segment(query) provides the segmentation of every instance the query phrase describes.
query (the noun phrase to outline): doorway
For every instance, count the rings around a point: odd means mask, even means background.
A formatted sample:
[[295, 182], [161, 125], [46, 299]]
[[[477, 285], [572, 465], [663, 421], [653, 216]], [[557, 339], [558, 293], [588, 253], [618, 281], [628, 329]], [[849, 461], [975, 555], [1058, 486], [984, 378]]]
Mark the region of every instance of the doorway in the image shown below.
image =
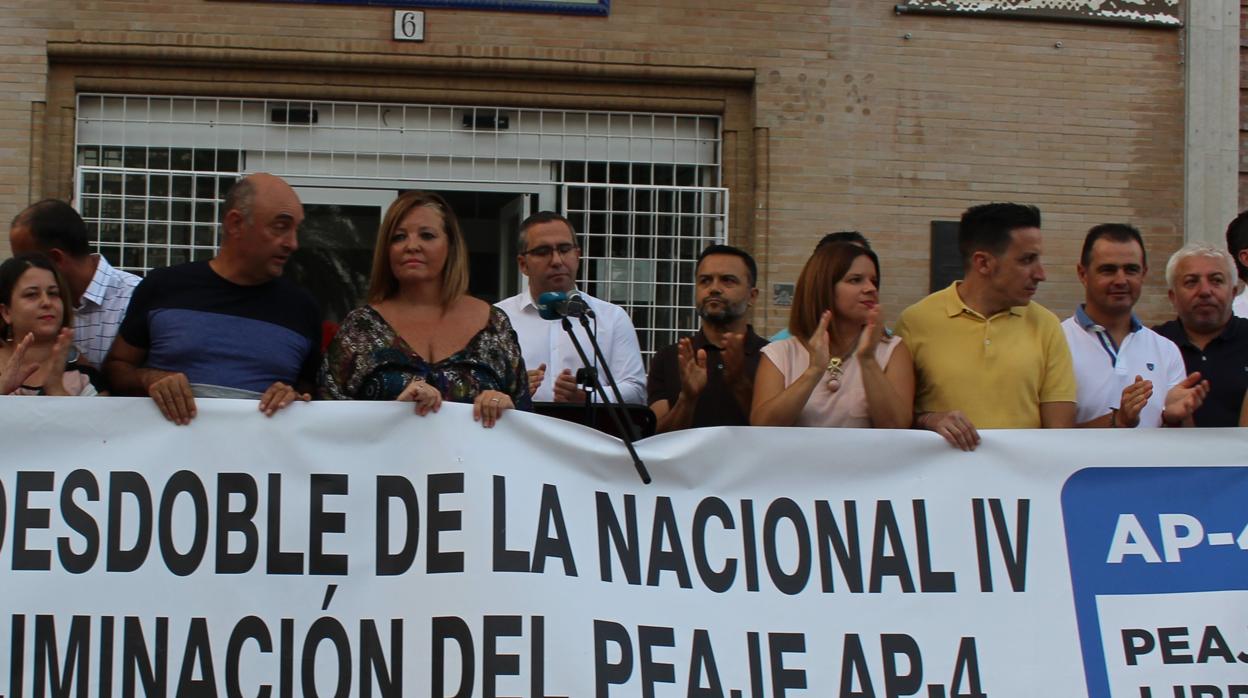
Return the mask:
[[337, 324], [351, 310], [365, 303], [377, 233], [388, 206], [403, 192], [417, 190], [435, 192], [445, 198], [457, 217], [468, 249], [470, 280], [469, 293], [492, 304], [520, 291], [525, 283], [516, 266], [519, 224], [531, 213], [555, 206], [555, 188], [471, 183], [404, 183], [400, 186], [376, 188], [340, 186], [310, 186], [300, 181], [291, 182], [304, 205], [305, 219], [300, 229], [300, 247], [288, 263], [286, 274], [314, 296], [328, 321]]

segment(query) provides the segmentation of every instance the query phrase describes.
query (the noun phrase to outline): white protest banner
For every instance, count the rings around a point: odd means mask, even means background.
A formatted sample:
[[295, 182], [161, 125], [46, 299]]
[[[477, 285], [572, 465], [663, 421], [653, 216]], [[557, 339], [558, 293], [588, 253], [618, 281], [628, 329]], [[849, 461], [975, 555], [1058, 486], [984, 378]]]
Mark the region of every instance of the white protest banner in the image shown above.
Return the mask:
[[987, 431], [976, 453], [960, 453], [929, 432], [816, 429], [707, 429], [654, 437], [637, 444], [655, 482], [642, 485], [621, 442], [574, 425], [512, 411], [491, 431], [473, 422], [469, 406], [448, 404], [426, 419], [397, 403], [299, 403], [270, 419], [257, 413], [254, 401], [202, 400], [196, 421], [183, 428], [164, 422], [148, 399], [0, 398], [0, 697], [85, 696], [299, 696], [772, 698], [1013, 697], [1246, 698], [1248, 684], [1248, 430]]

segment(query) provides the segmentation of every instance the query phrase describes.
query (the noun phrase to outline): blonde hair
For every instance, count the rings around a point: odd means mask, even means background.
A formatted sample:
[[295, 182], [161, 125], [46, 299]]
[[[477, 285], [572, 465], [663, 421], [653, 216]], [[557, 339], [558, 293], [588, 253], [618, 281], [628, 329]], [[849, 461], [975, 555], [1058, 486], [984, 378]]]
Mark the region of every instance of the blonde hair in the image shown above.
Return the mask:
[[457, 218], [449, 205], [440, 195], [431, 192], [409, 191], [399, 196], [388, 208], [380, 226], [375, 246], [368, 296], [369, 303], [377, 303], [393, 296], [398, 292], [399, 286], [391, 268], [389, 253], [391, 236], [409, 212], [419, 207], [428, 207], [438, 212], [443, 219], [443, 231], [448, 241], [448, 254], [441, 273], [441, 290], [439, 298], [443, 308], [447, 308], [456, 299], [467, 292], [469, 281], [469, 269], [467, 249]]

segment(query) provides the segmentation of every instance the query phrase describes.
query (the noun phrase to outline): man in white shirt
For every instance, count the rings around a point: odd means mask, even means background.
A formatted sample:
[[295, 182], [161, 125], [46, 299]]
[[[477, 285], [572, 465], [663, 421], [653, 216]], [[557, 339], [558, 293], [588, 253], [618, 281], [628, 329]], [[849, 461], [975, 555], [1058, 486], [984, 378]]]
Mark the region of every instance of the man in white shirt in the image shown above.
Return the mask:
[[1228, 250], [1235, 260], [1238, 276], [1236, 287], [1236, 294], [1232, 303], [1232, 311], [1234, 316], [1248, 318], [1248, 211], [1244, 211], [1231, 221], [1226, 230], [1226, 241]]
[[1192, 426], [1192, 413], [1202, 404], [1209, 385], [1197, 372], [1188, 376], [1178, 347], [1170, 340], [1143, 326], [1133, 313], [1147, 271], [1146, 256], [1139, 231], [1127, 224], [1104, 224], [1093, 227], [1086, 236], [1077, 273], [1085, 289], [1085, 302], [1062, 325], [1071, 351], [1077, 383], [1076, 422], [1079, 427], [1123, 427]]
[[92, 366], [100, 368], [117, 333], [134, 289], [141, 280], [138, 276], [116, 269], [100, 254], [90, 254], [87, 227], [81, 216], [67, 203], [52, 198], [34, 203], [18, 214], [10, 226], [10, 245], [14, 255], [38, 251], [48, 256], [65, 279], [70, 290], [74, 307], [74, 345]]
[[[535, 402], [584, 402], [587, 394], [576, 383], [576, 373], [584, 365], [559, 321], [543, 320], [535, 303], [543, 293], [574, 291], [580, 256], [573, 227], [565, 217], [553, 212], [539, 212], [527, 218], [520, 227], [518, 263], [520, 271], [528, 278], [528, 289], [497, 304], [509, 317], [518, 336], [529, 377], [530, 391]], [[627, 312], [618, 306], [582, 293], [595, 315], [595, 335], [625, 403], [646, 404], [646, 378], [635, 328]], [[594, 350], [578, 320], [573, 326], [579, 342], [592, 362]], [[605, 371], [599, 370], [599, 380], [607, 387]]]

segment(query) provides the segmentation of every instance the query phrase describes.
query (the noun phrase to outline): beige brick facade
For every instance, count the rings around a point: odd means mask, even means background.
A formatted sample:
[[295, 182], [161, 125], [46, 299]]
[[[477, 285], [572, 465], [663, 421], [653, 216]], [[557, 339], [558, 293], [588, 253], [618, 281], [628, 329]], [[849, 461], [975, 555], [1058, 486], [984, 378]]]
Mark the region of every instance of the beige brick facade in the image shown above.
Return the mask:
[[392, 42], [392, 8], [192, 0], [48, 2], [5, 0], [0, 22], [0, 47], [6, 67], [0, 86], [0, 212], [10, 217], [32, 199], [71, 193], [74, 95], [80, 91], [307, 98], [648, 110], [722, 114], [724, 121], [724, 183], [732, 192], [730, 241], [754, 251], [760, 262], [762, 298], [755, 323], [770, 331], [784, 325], [787, 310], [769, 306], [770, 283], [794, 281], [816, 239], [834, 229], [858, 229], [873, 239], [883, 261], [883, 300], [891, 318], [928, 291], [930, 222], [955, 219], [967, 205], [1005, 199], [1037, 204], [1044, 212], [1049, 280], [1038, 299], [1063, 317], [1083, 295], [1073, 270], [1083, 233], [1096, 222], [1129, 221], [1143, 230], [1155, 268], [1138, 311], [1149, 322], [1171, 316], [1160, 271], [1183, 237], [1184, 94], [1181, 32], [1171, 29], [893, 14], [893, 3], [876, 0], [798, 0], [770, 3], [736, 0], [613, 0], [610, 17], [428, 9], [425, 43]]

